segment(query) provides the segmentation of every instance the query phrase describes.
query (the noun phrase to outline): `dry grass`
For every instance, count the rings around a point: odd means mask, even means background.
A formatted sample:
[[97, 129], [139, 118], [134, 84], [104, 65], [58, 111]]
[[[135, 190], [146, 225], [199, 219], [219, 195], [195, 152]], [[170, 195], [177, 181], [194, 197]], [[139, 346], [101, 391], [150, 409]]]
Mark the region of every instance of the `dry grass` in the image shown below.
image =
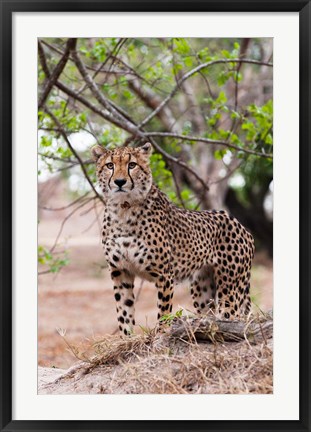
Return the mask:
[[[64, 334], [62, 335], [72, 353], [81, 361], [52, 384], [45, 386], [39, 393], [75, 393], [142, 394], [235, 394], [262, 393], [267, 394], [273, 392], [273, 369], [272, 338], [263, 338], [261, 342], [257, 342], [246, 340], [235, 342], [216, 341], [212, 342], [198, 342], [194, 337], [182, 338], [173, 336], [169, 326], [163, 331], [157, 333], [155, 329], [140, 335], [135, 335], [123, 339], [118, 336], [108, 336], [88, 344], [87, 348], [83, 347], [74, 347], [69, 343]], [[260, 322], [264, 321], [261, 316]]]

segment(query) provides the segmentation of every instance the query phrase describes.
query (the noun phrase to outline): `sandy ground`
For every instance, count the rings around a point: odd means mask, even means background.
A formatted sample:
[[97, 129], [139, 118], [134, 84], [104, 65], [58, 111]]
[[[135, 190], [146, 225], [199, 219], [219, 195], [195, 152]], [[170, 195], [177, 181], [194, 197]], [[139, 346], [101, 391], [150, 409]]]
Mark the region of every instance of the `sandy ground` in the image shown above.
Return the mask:
[[[62, 248], [68, 250], [70, 263], [57, 274], [46, 274], [39, 276], [38, 285], [38, 365], [43, 366], [67, 369], [74, 363], [75, 359], [58, 333], [57, 328], [65, 329], [67, 338], [74, 344], [80, 344], [88, 340], [112, 333], [117, 330], [115, 307], [110, 277], [106, 267], [100, 242], [99, 226], [92, 205], [88, 205], [75, 213], [65, 224], [59, 239]], [[252, 273], [251, 294], [254, 301], [264, 311], [272, 308], [272, 262], [262, 253], [256, 254]], [[137, 331], [139, 331], [139, 325], [151, 327], [156, 323], [156, 294], [155, 287], [150, 283], [136, 280], [135, 285], [136, 297], [139, 291], [139, 297], [136, 303], [136, 315]], [[49, 247], [53, 245], [65, 217], [73, 207], [58, 211], [39, 210], [39, 244]], [[64, 199], [63, 185], [52, 183], [43, 186], [40, 194], [46, 198], [41, 201], [41, 206], [59, 208], [69, 203], [68, 199]], [[193, 310], [188, 285], [176, 286], [174, 297], [174, 311], [181, 307]]]

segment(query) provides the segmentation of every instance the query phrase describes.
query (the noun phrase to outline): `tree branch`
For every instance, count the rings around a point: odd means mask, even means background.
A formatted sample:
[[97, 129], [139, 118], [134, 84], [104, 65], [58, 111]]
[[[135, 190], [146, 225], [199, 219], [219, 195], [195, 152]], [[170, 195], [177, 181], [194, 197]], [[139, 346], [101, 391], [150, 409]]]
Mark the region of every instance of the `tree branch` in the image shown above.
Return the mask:
[[[114, 57], [113, 57], [115, 52], [118, 54], [120, 50], [126, 41], [128, 39], [123, 39], [121, 38], [116, 45], [113, 50], [108, 56], [98, 67], [95, 71], [92, 77], [93, 81], [97, 75], [101, 72], [104, 72], [103, 68], [108, 63], [109, 59], [113, 60], [109, 68], [106, 72], [107, 74], [111, 73], [111, 69], [113, 65], [114, 61]], [[83, 92], [88, 86], [86, 82], [83, 86], [78, 92], [79, 94]]]
[[[178, 165], [186, 170], [194, 176], [199, 182], [203, 188], [204, 192], [209, 190], [209, 185], [197, 174], [195, 170], [191, 168], [184, 162], [179, 159], [174, 157], [170, 155], [161, 148], [152, 138], [152, 136], [150, 136], [150, 141], [153, 146], [165, 159], [170, 161]], [[148, 131], [144, 134], [149, 138]]]
[[[138, 80], [139, 79], [135, 79], [127, 83], [129, 86], [135, 93], [148, 107], [152, 109], [156, 109], [161, 102], [160, 97], [149, 89], [145, 89]], [[157, 116], [167, 130], [172, 130], [176, 122], [176, 120], [173, 115], [171, 111], [167, 106], [164, 109], [157, 113]]]
[[[115, 110], [110, 103], [101, 93], [97, 87], [96, 83], [93, 82], [77, 53], [72, 53], [75, 62], [81, 74], [88, 84], [96, 98], [110, 112], [106, 113], [78, 94], [63, 84], [57, 81], [55, 84], [58, 88], [66, 93], [70, 96], [79, 101], [96, 113], [110, 122], [131, 134], [133, 138], [137, 137], [146, 139], [148, 137], [148, 133], [144, 131], [136, 125], [134, 121], [128, 120]], [[185, 169], [195, 177], [203, 188], [204, 191], [208, 191], [210, 186], [191, 168], [184, 162], [172, 156], [163, 150], [160, 145], [156, 143], [150, 134], [149, 140], [157, 151], [167, 160]], [[66, 142], [70, 144], [68, 139], [64, 130], [63, 131], [62, 135], [66, 137]], [[41, 63], [44, 62], [44, 57], [40, 56]], [[57, 119], [56, 120], [59, 125], [59, 129], [63, 129]], [[81, 166], [82, 160], [79, 162]]]
[[176, 85], [169, 95], [164, 99], [160, 105], [152, 112], [139, 124], [139, 128], [142, 128], [146, 124], [168, 103], [181, 87], [181, 84], [189, 78], [203, 69], [207, 68], [216, 64], [231, 63], [245, 63], [261, 65], [272, 66], [274, 65], [271, 63], [258, 61], [250, 59], [218, 59], [220, 60], [209, 61], [211, 62], [204, 63], [196, 67], [184, 75], [178, 80]]
[[[122, 129], [127, 130], [124, 124], [121, 120], [114, 118], [110, 111], [104, 111], [93, 104], [87, 99], [80, 95], [78, 93], [59, 81], [56, 81], [55, 84], [56, 87], [69, 96], [78, 101], [95, 113], [109, 122], [114, 124]], [[41, 42], [39, 40], [39, 58], [41, 65], [47, 76], [50, 76], [50, 73], [48, 69], [44, 52], [42, 48]], [[127, 131], [132, 134], [136, 134], [137, 130], [135, 128], [131, 128]]]
[[125, 129], [133, 129], [133, 126], [136, 130], [138, 128], [133, 125], [133, 123], [128, 120], [129, 116], [124, 114], [121, 108], [116, 109], [104, 95], [100, 91], [95, 81], [91, 77], [88, 73], [76, 50], [72, 50], [72, 56], [77, 67], [81, 75], [85, 81], [88, 85], [92, 93], [98, 102], [112, 114], [115, 118], [123, 123]]
[[[64, 69], [69, 58], [70, 51], [75, 47], [76, 43], [76, 39], [70, 37], [67, 42], [65, 51], [63, 55], [51, 74], [48, 75], [44, 85], [43, 91], [41, 96], [39, 100], [38, 106], [39, 110], [44, 104], [52, 88], [58, 79], [63, 70]], [[42, 55], [42, 45], [39, 51], [40, 59]], [[48, 70], [46, 62], [45, 64], [45, 71]]]
[[273, 325], [272, 312], [270, 311], [264, 316], [251, 319], [247, 322], [243, 321], [228, 321], [217, 319], [213, 316], [209, 316], [200, 318], [188, 318], [184, 317], [173, 320], [170, 331], [171, 336], [185, 339], [208, 340], [214, 343], [218, 341], [234, 341], [234, 342], [246, 340], [250, 343], [260, 343], [265, 342], [273, 336]]
[[[81, 201], [85, 201], [84, 200], [89, 193], [89, 191], [87, 192], [75, 200], [71, 202], [65, 206], [60, 207], [56, 208], [52, 208], [44, 206], [39, 206], [40, 209], [48, 211], [61, 211], [65, 210], [70, 207], [76, 204]], [[93, 199], [97, 199], [96, 195]], [[87, 199], [88, 201], [90, 200], [88, 199]]]
[[240, 160], [242, 161], [231, 169], [229, 171], [227, 165], [226, 167], [228, 171], [227, 172], [223, 177], [219, 177], [219, 178], [214, 180], [210, 180], [210, 185], [220, 183], [226, 180], [236, 172], [242, 165], [244, 161], [245, 160]]
[[48, 79], [50, 76], [50, 72], [48, 67], [47, 64], [45, 55], [41, 41], [38, 38], [38, 51], [40, 63], [45, 74]]
[[59, 121], [50, 110], [46, 107], [44, 107], [44, 109], [49, 116], [51, 117], [55, 124], [58, 128], [60, 132], [60, 133], [67, 144], [67, 145], [78, 161], [83, 173], [91, 188], [94, 192], [95, 194], [102, 202], [104, 205], [104, 202], [102, 198], [98, 193], [95, 188], [87, 173], [85, 168], [84, 163], [77, 152], [76, 151], [71, 144], [64, 129]]
[[74, 213], [83, 207], [91, 201], [94, 200], [94, 197], [90, 198], [88, 198], [86, 199], [76, 207], [64, 218], [62, 222], [59, 230], [53, 245], [50, 249], [50, 252], [53, 252], [57, 244], [62, 232], [64, 227], [66, 223]]
[[267, 158], [273, 158], [272, 154], [261, 153], [253, 150], [243, 148], [233, 144], [228, 143], [228, 142], [210, 139], [202, 137], [183, 135], [175, 133], [165, 132], [146, 132], [143, 134], [147, 137], [168, 137], [177, 138], [182, 140], [203, 142], [207, 144], [224, 146], [228, 148], [235, 149], [250, 154]]
[[[98, 108], [86, 99], [79, 95], [75, 92], [66, 86], [59, 82], [58, 81], [55, 85], [63, 91], [83, 104], [97, 114], [111, 123], [130, 133], [132, 136], [131, 140], [137, 137], [146, 139], [146, 133], [138, 129], [134, 124], [129, 127], [130, 123], [125, 124], [115, 119], [110, 113], [108, 114]], [[192, 174], [198, 180], [205, 190], [209, 190], [208, 186], [200, 176], [192, 169], [188, 165], [174, 157], [170, 155], [161, 148], [151, 137], [150, 141], [154, 147], [165, 159], [170, 161], [182, 167]]]

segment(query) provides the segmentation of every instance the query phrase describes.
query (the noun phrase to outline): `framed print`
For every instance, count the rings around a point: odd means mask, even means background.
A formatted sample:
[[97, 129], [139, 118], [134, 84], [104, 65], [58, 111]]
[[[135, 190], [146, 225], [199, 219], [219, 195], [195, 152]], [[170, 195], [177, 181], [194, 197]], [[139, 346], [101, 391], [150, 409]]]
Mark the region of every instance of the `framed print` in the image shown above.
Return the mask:
[[1, 0], [1, 159], [2, 166], [1, 211], [1, 430], [130, 430], [134, 429], [227, 430], [310, 430], [310, 298], [309, 291], [310, 149], [310, 1], [173, 2], [14, 2]]

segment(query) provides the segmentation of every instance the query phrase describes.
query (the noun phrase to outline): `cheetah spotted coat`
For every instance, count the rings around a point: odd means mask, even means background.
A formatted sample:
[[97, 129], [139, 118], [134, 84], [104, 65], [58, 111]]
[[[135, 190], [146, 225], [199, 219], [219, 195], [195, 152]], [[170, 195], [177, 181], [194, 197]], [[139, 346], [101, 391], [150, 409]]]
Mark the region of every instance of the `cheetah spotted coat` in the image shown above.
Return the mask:
[[110, 267], [120, 332], [126, 335], [131, 333], [135, 324], [134, 311], [134, 277], [139, 276], [155, 283], [157, 290], [158, 319], [172, 311], [174, 287], [174, 282], [190, 280], [193, 305], [198, 314], [205, 314], [212, 307], [215, 314], [225, 319], [235, 319], [250, 312], [250, 271], [254, 250], [253, 236], [233, 217], [222, 211], [192, 211], [179, 208], [170, 202], [164, 193], [153, 184], [149, 163], [152, 146], [148, 143], [139, 148], [119, 148], [110, 151], [98, 146], [91, 150], [97, 165], [97, 174], [102, 191], [105, 205], [102, 234], [102, 241], [106, 259]]

